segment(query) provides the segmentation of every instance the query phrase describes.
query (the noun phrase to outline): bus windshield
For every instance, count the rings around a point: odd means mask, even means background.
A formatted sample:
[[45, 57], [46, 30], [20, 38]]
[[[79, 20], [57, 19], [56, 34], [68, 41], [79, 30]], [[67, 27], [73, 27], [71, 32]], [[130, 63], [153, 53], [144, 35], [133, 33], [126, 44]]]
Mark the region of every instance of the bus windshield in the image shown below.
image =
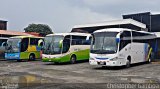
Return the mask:
[[62, 52], [62, 48], [60, 48], [59, 44], [62, 39], [63, 41], [64, 37], [64, 36], [59, 35], [56, 35], [52, 36], [48, 36], [44, 38], [44, 44], [45, 42], [43, 49], [44, 47], [43, 53], [46, 54], [52, 54], [50, 55], [57, 54], [61, 54]]
[[118, 43], [116, 41], [116, 37], [118, 33], [119, 32], [102, 32], [98, 33], [94, 33], [93, 36], [91, 47], [91, 53], [100, 54], [113, 54], [117, 52], [118, 47]]
[[6, 48], [6, 52], [12, 52], [10, 53], [20, 52], [20, 45], [21, 39], [19, 38], [12, 38], [8, 39]]

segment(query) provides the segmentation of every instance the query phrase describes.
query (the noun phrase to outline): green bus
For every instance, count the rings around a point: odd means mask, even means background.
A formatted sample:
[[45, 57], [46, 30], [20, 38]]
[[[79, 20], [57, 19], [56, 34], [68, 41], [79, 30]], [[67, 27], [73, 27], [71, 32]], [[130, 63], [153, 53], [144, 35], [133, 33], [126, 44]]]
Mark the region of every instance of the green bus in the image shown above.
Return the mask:
[[29, 36], [14, 36], [16, 37], [12, 37], [8, 39], [7, 44], [5, 49], [6, 49], [5, 55], [5, 59], [10, 60], [15, 60], [19, 61], [26, 60], [33, 60], [41, 58], [41, 47], [43, 44], [43, 38], [39, 37]]
[[84, 33], [56, 33], [58, 34], [53, 34], [47, 35], [44, 39], [44, 44], [43, 48], [42, 61], [45, 62], [53, 62], [58, 63], [69, 62], [73, 64], [77, 62], [75, 61], [84, 60], [88, 60], [89, 58], [90, 45], [90, 41], [89, 38], [90, 34]]

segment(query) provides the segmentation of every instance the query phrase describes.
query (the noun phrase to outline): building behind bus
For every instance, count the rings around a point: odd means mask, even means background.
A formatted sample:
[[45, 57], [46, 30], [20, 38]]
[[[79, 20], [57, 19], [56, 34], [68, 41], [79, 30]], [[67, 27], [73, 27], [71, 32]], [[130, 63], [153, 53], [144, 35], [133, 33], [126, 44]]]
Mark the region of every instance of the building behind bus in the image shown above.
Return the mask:
[[92, 33], [97, 30], [109, 28], [126, 28], [135, 30], [140, 31], [144, 31], [151, 32], [156, 33], [154, 34], [158, 37], [154, 39], [153, 39], [151, 43], [153, 44], [151, 44], [153, 48], [152, 59], [156, 60], [160, 60], [160, 44], [159, 46], [160, 40], [160, 14], [152, 14], [149, 12], [145, 12], [143, 13], [139, 13], [133, 14], [123, 15], [123, 20], [110, 21], [101, 23], [88, 24], [82, 25], [77, 25], [74, 27], [73, 28], [71, 32], [77, 32]]

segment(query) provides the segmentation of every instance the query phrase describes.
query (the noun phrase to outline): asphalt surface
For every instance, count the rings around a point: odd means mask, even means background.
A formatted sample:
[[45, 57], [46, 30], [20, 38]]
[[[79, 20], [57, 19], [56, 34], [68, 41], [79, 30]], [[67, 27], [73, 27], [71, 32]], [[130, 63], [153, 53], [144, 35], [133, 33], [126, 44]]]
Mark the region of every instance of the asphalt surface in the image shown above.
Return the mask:
[[115, 89], [128, 89], [126, 88], [133, 89], [160, 89], [160, 64], [158, 63], [146, 64], [147, 63], [132, 65], [133, 66], [130, 68], [118, 67], [108, 67], [104, 68], [96, 66], [90, 66], [88, 62], [80, 62], [76, 64], [67, 64], [69, 63], [62, 64], [46, 63], [39, 61], [34, 61], [26, 62], [28, 61], [23, 62], [9, 61], [0, 61], [0, 89], [14, 89], [18, 88], [23, 89]]

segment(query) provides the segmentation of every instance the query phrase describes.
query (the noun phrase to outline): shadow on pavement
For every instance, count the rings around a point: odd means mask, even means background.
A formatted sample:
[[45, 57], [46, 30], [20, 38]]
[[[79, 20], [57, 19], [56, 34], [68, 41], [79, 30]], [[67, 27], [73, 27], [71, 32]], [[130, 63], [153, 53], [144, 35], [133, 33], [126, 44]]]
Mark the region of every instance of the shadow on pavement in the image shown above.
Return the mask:
[[74, 65], [84, 63], [88, 62], [89, 64], [89, 60], [84, 60], [82, 61], [78, 61], [74, 64], [72, 64], [69, 62], [61, 63], [57, 63], [51, 62], [47, 64], [44, 65]]
[[[124, 66], [113, 67], [103, 66], [101, 67], [97, 67], [93, 69], [100, 70], [118, 70], [129, 69]], [[131, 67], [128, 68], [131, 68], [136, 67], [149, 64], [150, 63], [143, 62], [145, 63], [140, 63], [132, 64]]]

